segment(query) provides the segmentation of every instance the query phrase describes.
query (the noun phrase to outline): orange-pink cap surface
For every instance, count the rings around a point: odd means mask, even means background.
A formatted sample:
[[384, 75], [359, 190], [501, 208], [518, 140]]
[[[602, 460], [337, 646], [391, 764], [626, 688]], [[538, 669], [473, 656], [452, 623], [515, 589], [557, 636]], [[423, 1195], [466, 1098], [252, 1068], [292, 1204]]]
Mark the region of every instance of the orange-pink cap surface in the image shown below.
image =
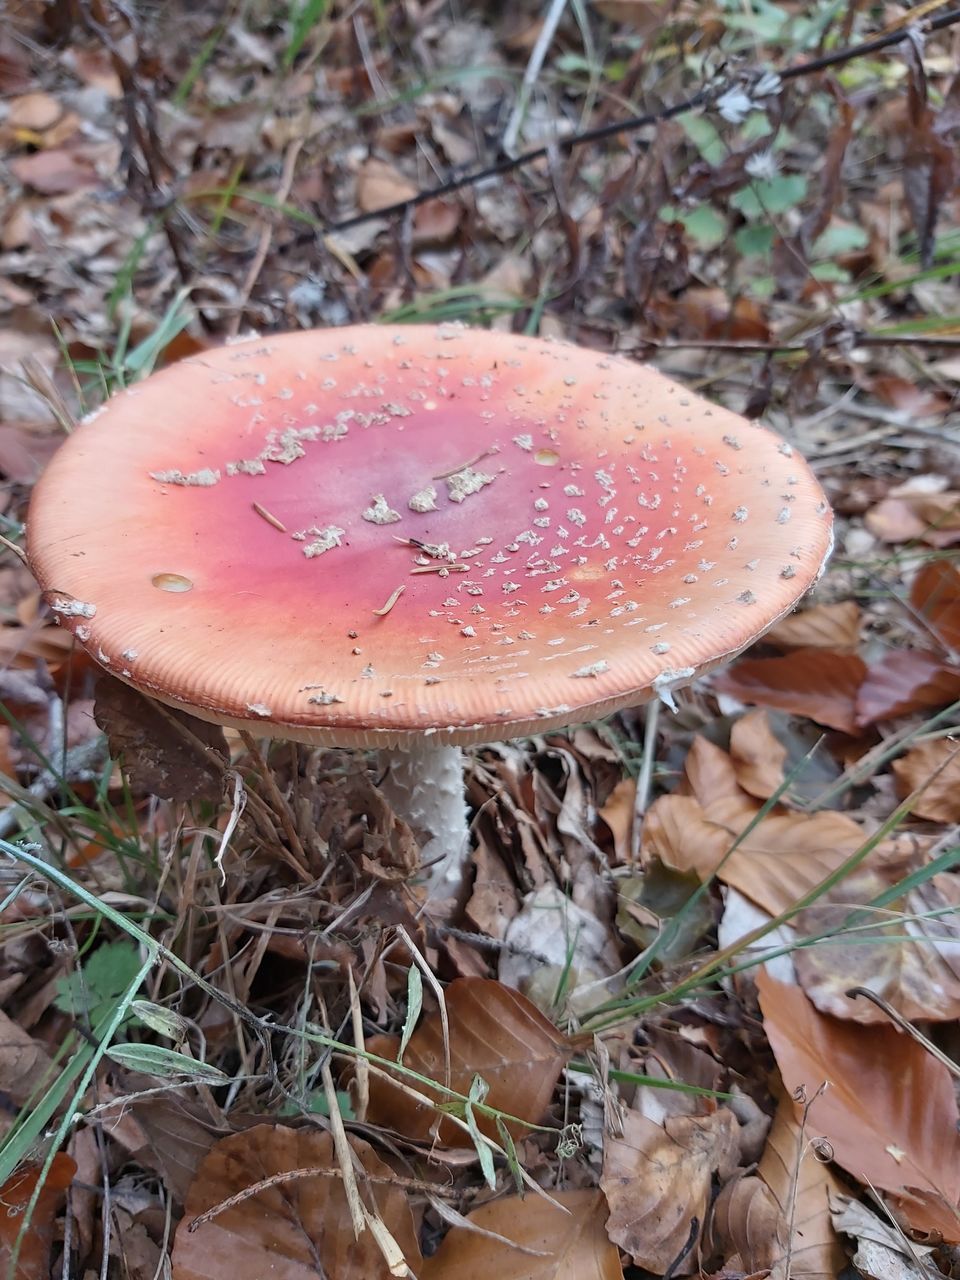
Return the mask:
[[668, 690], [743, 649], [795, 603], [819, 575], [831, 545], [831, 514], [818, 484], [801, 458], [773, 433], [704, 400], [641, 364], [566, 345], [459, 328], [365, 326], [266, 337], [194, 356], [117, 395], [63, 445], [36, 489], [27, 526], [29, 559], [52, 608], [107, 669], [155, 696], [211, 719], [301, 741], [390, 745], [431, 731], [455, 742], [491, 740], [593, 718]]

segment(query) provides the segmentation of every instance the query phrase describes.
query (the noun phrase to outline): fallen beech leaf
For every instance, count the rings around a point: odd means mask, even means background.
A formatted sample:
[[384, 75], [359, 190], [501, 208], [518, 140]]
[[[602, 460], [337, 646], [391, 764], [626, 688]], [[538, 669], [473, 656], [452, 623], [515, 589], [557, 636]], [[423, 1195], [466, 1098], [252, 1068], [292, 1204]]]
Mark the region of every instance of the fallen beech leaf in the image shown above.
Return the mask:
[[738, 1125], [732, 1112], [724, 1107], [704, 1116], [675, 1115], [660, 1123], [631, 1108], [624, 1111], [620, 1136], [607, 1134], [604, 1145], [603, 1166], [600, 1182], [610, 1208], [607, 1230], [610, 1238], [631, 1256], [635, 1264], [661, 1275], [700, 1237], [710, 1199], [712, 1176], [718, 1169], [735, 1167]]
[[357, 177], [356, 197], [359, 210], [364, 213], [370, 213], [411, 198], [417, 194], [417, 187], [388, 162], [371, 156], [361, 167]]
[[43, 1088], [51, 1083], [54, 1064], [41, 1044], [0, 1009], [0, 1093], [7, 1094], [16, 1105], [24, 1105], [37, 1088]]
[[[475, 1234], [463, 1227], [452, 1227], [435, 1254], [421, 1266], [419, 1280], [483, 1280], [495, 1276], [499, 1280], [623, 1280], [618, 1250], [611, 1242], [606, 1232], [607, 1205], [601, 1192], [592, 1189], [550, 1192], [562, 1209], [535, 1195], [503, 1198], [480, 1206], [468, 1215], [468, 1221], [479, 1231]], [[502, 1242], [478, 1232], [491, 1232], [506, 1239]]]
[[[197, 799], [219, 800], [222, 795], [222, 774], [208, 758], [208, 752], [226, 763], [229, 753], [222, 728], [197, 719], [180, 710], [157, 706], [152, 700], [118, 680], [104, 674], [96, 683], [95, 721], [107, 735], [111, 755], [120, 761], [133, 787], [166, 799], [188, 802]], [[181, 734], [171, 720], [184, 727], [189, 733]]]
[[413, 217], [412, 238], [415, 247], [420, 248], [430, 245], [446, 244], [454, 237], [459, 227], [463, 216], [462, 209], [456, 202], [435, 198], [426, 201], [415, 209]]
[[751, 812], [755, 809], [739, 785], [733, 761], [729, 755], [702, 735], [696, 734], [684, 762], [683, 776], [673, 795], [692, 796], [704, 808], [719, 800], [738, 800]]
[[766, 800], [783, 785], [788, 752], [786, 746], [782, 744], [772, 731], [767, 712], [762, 709], [745, 714], [736, 721], [731, 730], [730, 755], [738, 784], [752, 796]]
[[899, 543], [919, 540], [938, 548], [948, 547], [960, 541], [960, 493], [950, 491], [932, 494], [907, 494], [885, 498], [867, 513], [864, 521], [867, 528], [874, 536], [888, 543]]
[[847, 652], [856, 650], [859, 643], [861, 612], [858, 606], [853, 600], [839, 603], [816, 605], [789, 615], [776, 624], [764, 637], [764, 642], [786, 649], [815, 648]]
[[[835, 1280], [846, 1264], [846, 1255], [832, 1225], [829, 1207], [831, 1198], [842, 1190], [841, 1184], [828, 1165], [818, 1158], [809, 1143], [820, 1134], [815, 1121], [801, 1132], [802, 1110], [778, 1083], [774, 1093], [777, 1100], [777, 1109], [757, 1171], [772, 1193], [785, 1218], [791, 1241], [790, 1260], [790, 1280]], [[775, 1264], [774, 1277], [783, 1277], [785, 1256], [780, 1256]]]
[[721, 881], [735, 888], [773, 916], [790, 907], [861, 847], [867, 837], [861, 827], [847, 815], [827, 810], [811, 814], [771, 813], [743, 838], [722, 867], [720, 862], [757, 812], [758, 806], [746, 807], [738, 800], [718, 801], [704, 810], [691, 798], [671, 795], [656, 799], [645, 817], [642, 851], [645, 859], [654, 856], [677, 871], [694, 871], [703, 881], [716, 871]]
[[936, 739], [920, 743], [892, 764], [898, 796], [902, 799], [920, 788], [924, 787], [911, 809], [914, 816], [949, 824], [960, 821], [960, 743], [953, 739]]
[[[798, 949], [793, 956], [796, 974], [804, 990], [821, 1012], [863, 1024], [887, 1024], [886, 1014], [868, 999], [851, 999], [844, 994], [852, 987], [865, 986], [882, 998], [910, 1022], [919, 1019], [949, 1021], [960, 1017], [960, 980], [951, 962], [960, 947], [960, 930], [945, 912], [956, 911], [960, 894], [955, 876], [939, 875], [900, 900], [888, 904], [883, 913], [863, 913], [856, 918], [857, 933], [845, 935], [844, 928], [859, 904], [869, 903], [902, 876], [902, 868], [894, 864], [886, 875], [880, 866], [861, 867], [832, 892], [799, 915], [794, 924], [802, 938], [826, 934], [828, 940]], [[900, 916], [901, 912], [912, 918], [908, 925]], [[940, 912], [939, 916], [922, 919], [931, 912]]]
[[949, 395], [938, 389], [919, 386], [915, 381], [898, 375], [881, 373], [865, 379], [865, 384], [877, 397], [879, 401], [914, 417], [934, 416], [948, 411], [952, 407]]
[[744, 702], [763, 705], [805, 716], [822, 724], [852, 734], [857, 730], [856, 705], [857, 694], [868, 668], [857, 654], [807, 648], [796, 650], [782, 657], [740, 660], [731, 671], [716, 677], [715, 684], [720, 691], [730, 694]]
[[953, 650], [960, 649], [960, 570], [957, 565], [946, 560], [932, 560], [920, 568], [911, 586], [910, 601], [913, 607], [943, 644]]
[[[444, 991], [450, 1035], [451, 1089], [468, 1095], [474, 1075], [479, 1074], [490, 1087], [485, 1103], [531, 1124], [541, 1123], [569, 1049], [564, 1036], [520, 993], [494, 980], [468, 977], [456, 979]], [[408, 1097], [382, 1076], [371, 1072], [367, 1122], [387, 1126], [414, 1140], [428, 1140], [438, 1121], [441, 1144], [462, 1147], [472, 1145], [468, 1134], [458, 1126], [439, 1120], [437, 1111]], [[438, 1010], [421, 1018], [404, 1054], [403, 1065], [441, 1084], [444, 1080], [443, 1028]], [[383, 1057], [395, 1058], [400, 1039], [384, 1036], [368, 1040], [367, 1049]], [[499, 1139], [495, 1121], [476, 1113], [479, 1130], [492, 1138]], [[445, 1095], [413, 1082], [418, 1091], [444, 1102]]]
[[723, 1271], [728, 1272], [735, 1270], [749, 1274], [770, 1271], [772, 1280], [786, 1280], [783, 1267], [777, 1265], [784, 1258], [788, 1233], [786, 1218], [772, 1191], [758, 1176], [734, 1176], [721, 1190], [713, 1206], [710, 1229], [711, 1251], [719, 1254], [724, 1261]]
[[[286, 1280], [315, 1280], [319, 1274], [337, 1280], [389, 1280], [391, 1273], [369, 1229], [356, 1238], [331, 1135], [313, 1130], [295, 1130], [283, 1126], [261, 1125], [218, 1142], [204, 1158], [187, 1198], [184, 1217], [177, 1228], [172, 1259], [173, 1280], [260, 1280], [273, 1274]], [[402, 1250], [410, 1267], [418, 1271], [421, 1257], [406, 1193], [389, 1183], [391, 1170], [365, 1141], [349, 1135], [359, 1191], [367, 1210], [381, 1219]], [[261, 1181], [281, 1174], [278, 1183], [227, 1209], [191, 1231], [192, 1222], [203, 1213]], [[328, 1174], [282, 1180], [282, 1175], [305, 1169], [327, 1170]], [[364, 1172], [381, 1180], [367, 1183]]]
[[916, 711], [939, 709], [960, 698], [960, 668], [945, 665], [935, 654], [919, 650], [901, 650], [887, 653], [880, 661], [872, 663], [856, 696], [857, 725], [864, 727]]
[[7, 161], [8, 166], [20, 183], [41, 195], [55, 195], [70, 194], [83, 187], [97, 184], [98, 177], [93, 160], [80, 147], [68, 148], [64, 147], [37, 152]]
[[865, 1027], [821, 1015], [801, 989], [780, 983], [761, 970], [756, 979], [766, 1032], [788, 1092], [803, 1088], [810, 1099], [825, 1080], [829, 1087], [810, 1106], [812, 1133], [826, 1137], [837, 1163], [859, 1180], [895, 1193], [911, 1225], [919, 1230], [939, 1230], [948, 1241], [960, 1241], [960, 1216], [954, 1207], [960, 1198], [960, 1141], [957, 1104], [950, 1072], [918, 1043], [889, 1025]]
[[636, 802], [636, 779], [627, 777], [617, 784], [604, 805], [599, 808], [598, 816], [608, 827], [613, 837], [616, 863], [627, 865], [631, 862], [633, 833]]
[[[22, 1241], [14, 1274], [15, 1280], [47, 1280], [50, 1275], [50, 1255], [53, 1239], [54, 1221], [63, 1199], [65, 1190], [70, 1186], [77, 1171], [76, 1162], [62, 1151], [55, 1155]], [[40, 1171], [40, 1164], [29, 1164], [21, 1167], [0, 1186], [0, 1276], [8, 1277], [14, 1248], [24, 1226], [24, 1212], [34, 1193]]]

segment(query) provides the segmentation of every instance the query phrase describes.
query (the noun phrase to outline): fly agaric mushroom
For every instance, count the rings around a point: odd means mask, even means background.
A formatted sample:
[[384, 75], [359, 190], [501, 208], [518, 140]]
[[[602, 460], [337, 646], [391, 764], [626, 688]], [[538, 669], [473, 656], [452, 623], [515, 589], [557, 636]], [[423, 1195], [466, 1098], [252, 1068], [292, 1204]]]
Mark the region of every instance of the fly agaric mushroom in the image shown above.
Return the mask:
[[380, 748], [387, 794], [421, 838], [431, 893], [457, 894], [468, 854], [460, 745], [534, 733], [597, 718], [679, 687], [741, 651], [794, 606], [820, 574], [831, 545], [831, 512], [810, 470], [783, 440], [638, 364], [563, 344], [466, 329], [365, 326], [247, 340], [190, 358], [116, 395], [67, 441], [39, 482], [30, 510], [27, 553], [51, 608], [101, 664], [140, 690], [209, 721], [302, 742]]

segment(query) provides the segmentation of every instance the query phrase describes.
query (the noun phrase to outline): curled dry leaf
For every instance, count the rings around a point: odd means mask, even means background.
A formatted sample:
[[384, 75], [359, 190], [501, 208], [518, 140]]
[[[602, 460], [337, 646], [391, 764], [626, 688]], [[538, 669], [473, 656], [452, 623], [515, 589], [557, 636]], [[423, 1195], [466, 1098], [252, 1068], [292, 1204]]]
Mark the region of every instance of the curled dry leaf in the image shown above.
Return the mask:
[[199, 799], [218, 800], [223, 795], [222, 771], [211, 757], [218, 757], [221, 766], [229, 759], [229, 753], [222, 728], [199, 720], [179, 710], [160, 706], [131, 687], [109, 676], [101, 676], [96, 685], [95, 720], [108, 737], [111, 755], [120, 761], [133, 788], [167, 799], [185, 802]]
[[[446, 987], [445, 998], [450, 1037], [450, 1089], [467, 1096], [474, 1076], [479, 1074], [489, 1086], [486, 1104], [532, 1125], [542, 1121], [569, 1050], [565, 1037], [520, 993], [494, 980], [461, 977]], [[438, 1112], [416, 1101], [378, 1072], [371, 1072], [367, 1122], [387, 1126], [414, 1140], [429, 1141], [438, 1120]], [[438, 1083], [444, 1083], [445, 1064], [443, 1027], [438, 1010], [424, 1016], [413, 1033], [404, 1055], [403, 1065]], [[440, 1142], [455, 1146], [471, 1146], [470, 1137], [464, 1130], [448, 1121], [439, 1121]], [[400, 1039], [384, 1036], [367, 1041], [367, 1048], [381, 1056], [395, 1059]], [[494, 1119], [476, 1115], [479, 1130], [495, 1140], [499, 1137]], [[406, 1079], [402, 1082], [443, 1103], [447, 1095]]]
[[0, 1093], [7, 1094], [17, 1106], [25, 1104], [38, 1088], [42, 1088], [51, 1083], [54, 1064], [41, 1044], [0, 1009]]
[[[55, 1156], [22, 1239], [14, 1275], [16, 1280], [46, 1280], [50, 1275], [50, 1256], [53, 1240], [55, 1218], [60, 1208], [66, 1189], [70, 1186], [77, 1171], [76, 1162], [62, 1151]], [[40, 1164], [28, 1164], [20, 1167], [0, 1188], [0, 1275], [8, 1277], [13, 1253], [25, 1221], [24, 1212], [34, 1194], [40, 1172]]]
[[923, 787], [913, 805], [912, 812], [915, 816], [949, 824], [960, 822], [960, 742], [955, 739], [936, 739], [920, 743], [892, 764], [898, 797], [904, 798]]
[[668, 1117], [662, 1124], [631, 1108], [623, 1113], [622, 1134], [606, 1136], [600, 1182], [611, 1210], [607, 1228], [610, 1238], [631, 1255], [635, 1264], [661, 1275], [697, 1245], [710, 1201], [712, 1176], [720, 1169], [728, 1177], [736, 1164], [738, 1125], [733, 1113], [723, 1106], [711, 1114], [700, 1116], [678, 1115]]
[[716, 688], [745, 702], [773, 707], [807, 717], [821, 724], [852, 734], [857, 730], [857, 693], [868, 671], [865, 663], [857, 654], [810, 648], [796, 650], [782, 657], [745, 659], [736, 664], [732, 671], [716, 677]]
[[856, 695], [856, 722], [862, 727], [912, 712], [939, 709], [960, 698], [960, 668], [947, 665], [934, 654], [919, 650], [903, 650], [888, 653], [878, 662], [872, 663]]
[[960, 1141], [957, 1104], [949, 1071], [918, 1043], [889, 1025], [866, 1027], [821, 1015], [800, 989], [778, 982], [762, 971], [756, 977], [765, 1029], [788, 1092], [802, 1090], [811, 1099], [824, 1081], [829, 1086], [810, 1106], [809, 1117], [812, 1133], [826, 1137], [837, 1163], [859, 1180], [894, 1193], [899, 1209], [911, 1226], [921, 1231], [938, 1231], [950, 1242], [960, 1241]]
[[772, 1280], [786, 1280], [782, 1263], [785, 1255], [788, 1233], [786, 1218], [772, 1191], [758, 1176], [734, 1176], [721, 1190], [714, 1204], [710, 1227], [710, 1251], [722, 1258], [724, 1271], [729, 1273], [735, 1271], [750, 1274], [760, 1271], [770, 1271]]
[[[829, 1208], [831, 1197], [840, 1192], [841, 1185], [829, 1166], [819, 1159], [810, 1142], [820, 1134], [815, 1122], [804, 1130], [802, 1126], [802, 1110], [778, 1083], [775, 1093], [777, 1109], [758, 1168], [758, 1175], [770, 1190], [781, 1213], [790, 1245], [789, 1280], [831, 1280], [840, 1275], [846, 1262], [846, 1256], [832, 1225]], [[774, 1280], [785, 1280], [787, 1255], [784, 1251], [772, 1265]], [[808, 1090], [811, 1096], [817, 1086]]]
[[[559, 1208], [539, 1196], [528, 1193], [524, 1198], [509, 1197], [480, 1206], [467, 1216], [476, 1232], [455, 1226], [444, 1239], [437, 1252], [422, 1265], [420, 1280], [485, 1280], [496, 1275], [497, 1280], [623, 1280], [618, 1250], [606, 1233], [607, 1206], [601, 1191], [587, 1190], [551, 1192]], [[483, 1231], [503, 1238], [499, 1241]]]
[[825, 936], [825, 941], [797, 950], [793, 957], [796, 972], [803, 989], [821, 1012], [864, 1024], [888, 1024], [885, 1013], [868, 999], [851, 999], [844, 993], [854, 986], [864, 986], [888, 1002], [904, 1019], [949, 1021], [960, 1017], [960, 981], [953, 962], [960, 943], [960, 931], [950, 918], [960, 905], [960, 888], [955, 877], [946, 874], [934, 878], [880, 912], [856, 911], [856, 905], [869, 903], [900, 877], [898, 869], [885, 876], [878, 867], [862, 867], [838, 888], [798, 916], [795, 923], [800, 936]]
[[[172, 1260], [173, 1280], [260, 1280], [273, 1274], [287, 1280], [315, 1280], [319, 1273], [331, 1280], [388, 1280], [391, 1273], [369, 1227], [356, 1239], [332, 1138], [328, 1133], [266, 1124], [221, 1140], [203, 1160], [186, 1200], [185, 1214], [177, 1229]], [[378, 1217], [401, 1248], [409, 1265], [416, 1271], [421, 1260], [411, 1212], [404, 1191], [390, 1184], [391, 1171], [365, 1141], [349, 1136], [360, 1194], [369, 1216]], [[276, 1177], [276, 1183], [191, 1229], [197, 1217], [262, 1181]], [[306, 1169], [319, 1171], [312, 1176], [288, 1177], [283, 1176]], [[364, 1173], [380, 1179], [366, 1182]]]
[[838, 603], [815, 605], [789, 615], [774, 626], [764, 637], [764, 642], [786, 649], [810, 648], [849, 652], [856, 650], [860, 636], [861, 610], [853, 600]]

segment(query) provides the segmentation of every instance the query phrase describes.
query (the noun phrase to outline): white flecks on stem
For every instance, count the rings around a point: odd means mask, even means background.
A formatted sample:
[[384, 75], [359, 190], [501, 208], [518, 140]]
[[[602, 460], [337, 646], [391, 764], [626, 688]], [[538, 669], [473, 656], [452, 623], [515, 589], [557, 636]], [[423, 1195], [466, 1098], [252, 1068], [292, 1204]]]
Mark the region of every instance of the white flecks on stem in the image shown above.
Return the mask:
[[399, 815], [407, 822], [421, 844], [422, 880], [430, 897], [459, 899], [469, 861], [469, 832], [463, 773], [463, 757], [459, 747], [425, 738], [405, 748], [388, 749], [380, 751], [380, 764], [386, 768], [381, 790]]

